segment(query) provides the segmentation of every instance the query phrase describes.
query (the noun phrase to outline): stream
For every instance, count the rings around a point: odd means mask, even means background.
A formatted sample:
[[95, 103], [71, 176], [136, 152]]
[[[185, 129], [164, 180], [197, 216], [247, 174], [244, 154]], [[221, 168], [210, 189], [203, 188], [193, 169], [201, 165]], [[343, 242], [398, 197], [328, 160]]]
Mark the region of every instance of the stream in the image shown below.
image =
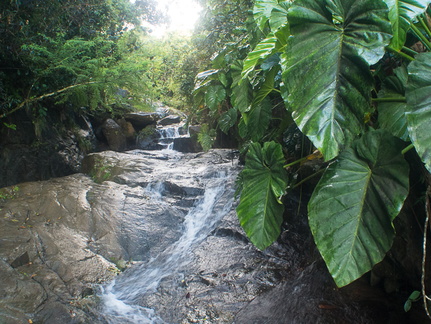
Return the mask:
[[[148, 262], [135, 265], [106, 286], [102, 286], [101, 293], [102, 306], [101, 311], [103, 319], [109, 323], [166, 323], [155, 314], [154, 310], [140, 305], [145, 301], [145, 295], [154, 294], [159, 286], [160, 281], [167, 280], [173, 285], [179, 285], [184, 278], [183, 272], [192, 257], [191, 252], [194, 246], [206, 238], [215, 227], [218, 222], [231, 210], [233, 201], [233, 193], [229, 193], [232, 197], [225, 205], [217, 207], [217, 203], [226, 190], [225, 182], [234, 175], [218, 172], [213, 177], [207, 180], [203, 196], [190, 210], [185, 217], [180, 238], [166, 249]], [[147, 189], [151, 199], [157, 200], [161, 203], [163, 187], [159, 185], [154, 186], [150, 184]]]
[[292, 191], [285, 200], [286, 218], [279, 239], [264, 251], [257, 250], [249, 241], [239, 224], [235, 210], [237, 202], [234, 198], [236, 176], [240, 170], [237, 153], [229, 149], [213, 149], [208, 152], [182, 153], [171, 150], [176, 136], [188, 136], [174, 125], [160, 127], [159, 150], [106, 151], [90, 154], [83, 160], [82, 173], [48, 180], [21, 183], [17, 186], [4, 188], [2, 192], [7, 199], [0, 199], [0, 292], [0, 323], [87, 324], [307, 324], [383, 324], [428, 323], [414, 314], [423, 314], [417, 302], [413, 306], [419, 311], [403, 312], [404, 296], [397, 292], [390, 295], [383, 291], [384, 275], [379, 284], [370, 287], [368, 275], [341, 290], [336, 287], [315, 247], [307, 222], [306, 193]]

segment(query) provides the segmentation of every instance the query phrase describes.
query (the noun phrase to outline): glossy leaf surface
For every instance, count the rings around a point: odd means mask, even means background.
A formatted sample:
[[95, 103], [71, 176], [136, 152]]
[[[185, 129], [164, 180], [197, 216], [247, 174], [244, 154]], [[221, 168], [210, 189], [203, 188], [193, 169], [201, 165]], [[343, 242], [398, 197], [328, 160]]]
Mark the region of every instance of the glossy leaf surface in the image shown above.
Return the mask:
[[309, 203], [309, 223], [317, 246], [332, 276], [339, 287], [344, 286], [355, 280], [370, 270], [376, 264], [381, 261], [391, 246], [395, 234], [392, 222], [401, 209], [409, 189], [409, 168], [401, 153], [404, 143], [383, 130], [367, 132], [361, 139], [354, 142], [351, 148], [344, 151], [327, 169], [316, 187]]
[[401, 50], [404, 45], [406, 40], [407, 32], [410, 28], [410, 24], [415, 17], [425, 11], [426, 7], [430, 2], [429, 0], [384, 0], [389, 8], [389, 18], [392, 24], [392, 28], [393, 38], [390, 45], [397, 50]]
[[258, 143], [251, 144], [247, 154], [245, 167], [241, 174], [243, 185], [240, 202], [237, 208], [237, 212], [240, 223], [253, 244], [258, 248], [263, 250], [274, 242], [278, 237], [280, 233], [280, 227], [283, 219], [284, 205], [278, 200], [285, 192], [287, 185], [287, 177], [286, 172], [283, 167], [284, 163], [284, 158], [281, 146], [274, 142], [266, 142], [263, 147]]
[[416, 60], [410, 63], [408, 67], [408, 73], [409, 75], [406, 90], [407, 103], [408, 103], [406, 116], [410, 138], [427, 169], [431, 172], [431, 86], [431, 53], [422, 53], [416, 56]]
[[326, 161], [337, 156], [342, 148], [351, 143], [364, 129], [364, 115], [370, 111], [370, 94], [373, 82], [369, 70], [369, 65], [378, 61], [384, 53], [384, 47], [389, 43], [391, 29], [387, 16], [387, 7], [383, 2], [372, 0], [319, 1], [311, 0], [297, 0], [289, 10], [288, 17], [292, 37], [288, 49], [289, 54], [285, 62], [283, 78], [288, 94], [287, 100], [294, 119], [301, 131], [306, 134], [317, 148], [323, 153]]
[[398, 75], [402, 74], [401, 80], [398, 76], [391, 76], [385, 79], [381, 90], [378, 95], [379, 98], [382, 98], [393, 101], [378, 102], [378, 119], [380, 128], [387, 130], [393, 135], [405, 141], [409, 141], [409, 135], [407, 127], [407, 120], [405, 114], [407, 110], [407, 103], [405, 99], [405, 84], [402, 80], [407, 80], [407, 72], [404, 66], [398, 69]]

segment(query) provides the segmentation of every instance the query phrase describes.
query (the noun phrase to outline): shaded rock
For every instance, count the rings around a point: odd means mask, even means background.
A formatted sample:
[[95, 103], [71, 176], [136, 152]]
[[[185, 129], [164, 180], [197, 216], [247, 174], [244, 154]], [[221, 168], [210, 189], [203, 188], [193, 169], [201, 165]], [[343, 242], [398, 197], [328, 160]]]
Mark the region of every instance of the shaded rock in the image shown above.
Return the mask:
[[102, 130], [105, 137], [111, 150], [119, 152], [125, 150], [127, 145], [126, 138], [121, 127], [113, 120], [111, 119], [106, 119], [102, 126]]
[[195, 153], [200, 152], [202, 151], [202, 147], [195, 138], [191, 137], [179, 137], [174, 139], [173, 145], [173, 149], [180, 152], [187, 153]]
[[11, 264], [12, 269], [13, 268], [17, 268], [21, 266], [29, 264], [30, 261], [29, 256], [27, 250], [25, 253], [15, 259]]
[[189, 126], [189, 133], [191, 137], [196, 137], [197, 139], [197, 136], [201, 130], [201, 126], [199, 125], [193, 125]]
[[156, 124], [156, 122], [160, 119], [160, 115], [156, 112], [151, 112], [147, 113], [141, 112], [136, 112], [132, 113], [129, 113], [125, 114], [124, 118], [128, 121], [132, 123], [136, 130], [140, 130], [145, 127], [149, 125]]
[[156, 123], [159, 125], [166, 126], [168, 125], [177, 124], [181, 122], [181, 117], [176, 115], [170, 115], [161, 119]]
[[142, 129], [138, 134], [136, 138], [136, 146], [138, 149], [149, 150], [158, 150], [163, 148], [163, 146], [159, 144], [160, 135], [158, 131], [157, 130], [155, 125], [149, 125]]
[[132, 124], [124, 119], [125, 118], [122, 118], [116, 121], [119, 126], [121, 127], [122, 131], [126, 138], [129, 142], [134, 140], [136, 135], [136, 132]]
[[383, 295], [378, 289], [369, 288], [365, 291], [360, 291], [366, 285], [358, 285], [342, 290], [338, 290], [322, 261], [309, 266], [296, 277], [291, 278], [259, 296], [252, 301], [235, 316], [234, 323], [262, 324], [260, 323], [276, 324], [280, 323], [299, 324], [317, 323], [326, 324], [351, 323], [359, 324], [382, 323], [407, 323], [407, 318], [395, 313], [388, 312], [388, 305]]

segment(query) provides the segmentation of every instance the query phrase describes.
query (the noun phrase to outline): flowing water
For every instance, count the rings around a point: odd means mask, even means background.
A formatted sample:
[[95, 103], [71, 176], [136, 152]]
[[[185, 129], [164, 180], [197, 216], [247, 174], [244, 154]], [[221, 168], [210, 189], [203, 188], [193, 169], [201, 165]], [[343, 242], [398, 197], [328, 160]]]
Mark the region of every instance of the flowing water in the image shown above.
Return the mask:
[[[221, 170], [212, 172], [204, 178], [205, 186], [203, 195], [187, 213], [182, 224], [181, 235], [178, 240], [158, 255], [148, 261], [135, 264], [106, 286], [102, 286], [100, 295], [101, 303], [101, 321], [109, 323], [165, 323], [152, 308], [145, 307], [145, 299], [152, 294], [156, 293], [162, 280], [168, 280], [178, 285], [184, 277], [183, 273], [192, 257], [193, 248], [207, 237], [214, 229], [219, 221], [232, 209], [233, 199], [233, 191], [227, 184], [233, 176], [229, 171]], [[169, 206], [163, 201], [164, 183], [160, 181], [149, 183], [146, 188], [147, 197], [165, 208], [177, 208], [173, 206]], [[163, 128], [162, 138], [172, 138], [180, 136], [178, 128]], [[172, 144], [168, 144], [167, 149], [172, 149]], [[230, 197], [226, 203], [226, 195]]]
[[184, 125], [180, 124], [182, 125], [174, 125], [157, 128], [157, 132], [159, 133], [160, 137], [158, 144], [162, 146], [164, 149], [168, 150], [172, 150], [174, 145], [174, 140], [179, 137], [184, 136], [189, 136], [189, 132], [184, 130]]

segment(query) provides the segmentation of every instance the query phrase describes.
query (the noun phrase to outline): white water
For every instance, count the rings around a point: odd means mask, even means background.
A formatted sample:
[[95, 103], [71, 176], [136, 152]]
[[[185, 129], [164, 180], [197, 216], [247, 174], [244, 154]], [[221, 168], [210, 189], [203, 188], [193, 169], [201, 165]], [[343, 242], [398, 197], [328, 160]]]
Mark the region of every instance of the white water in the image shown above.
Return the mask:
[[174, 139], [179, 137], [181, 136], [179, 131], [180, 127], [181, 126], [177, 126], [173, 127], [168, 127], [158, 128], [157, 130], [160, 135], [160, 137], [159, 144], [163, 146], [167, 150], [172, 150], [173, 148], [174, 143]]
[[[206, 179], [207, 183], [204, 195], [186, 216], [183, 225], [183, 234], [176, 242], [162, 253], [148, 262], [136, 265], [121, 275], [107, 286], [103, 287], [101, 296], [102, 306], [102, 316], [105, 321], [112, 324], [135, 323], [146, 323], [161, 324], [165, 322], [156, 315], [154, 310], [142, 306], [137, 303], [147, 293], [155, 292], [164, 278], [175, 276], [182, 278], [182, 272], [191, 258], [191, 253], [194, 246], [205, 239], [215, 227], [218, 221], [222, 219], [232, 208], [233, 198], [228, 203], [221, 206], [218, 202], [226, 190], [227, 177], [226, 173], [220, 173], [216, 178]], [[156, 184], [148, 186], [147, 190], [151, 193], [151, 199], [161, 199], [161, 186]]]

